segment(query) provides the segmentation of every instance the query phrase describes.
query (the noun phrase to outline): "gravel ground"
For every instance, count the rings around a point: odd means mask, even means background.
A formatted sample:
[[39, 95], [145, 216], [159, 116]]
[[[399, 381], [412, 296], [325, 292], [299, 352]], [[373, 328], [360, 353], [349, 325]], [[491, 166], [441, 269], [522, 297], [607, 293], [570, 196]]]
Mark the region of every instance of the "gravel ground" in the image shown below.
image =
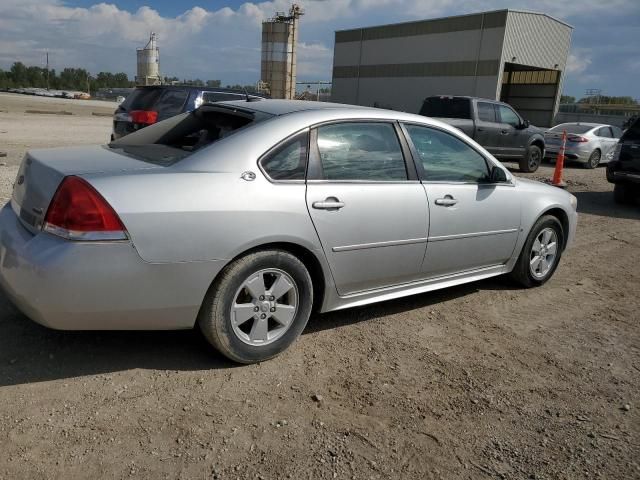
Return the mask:
[[[262, 364], [239, 367], [214, 354], [197, 332], [93, 333], [49, 331], [26, 319], [0, 293], [0, 479], [26, 478], [263, 479], [287, 478], [520, 479], [640, 478], [640, 268], [640, 209], [616, 206], [602, 168], [591, 171], [571, 166], [564, 173], [579, 201], [580, 220], [575, 246], [567, 251], [553, 279], [540, 289], [522, 290], [499, 278], [371, 306], [312, 317], [306, 332], [291, 349], [276, 359]], [[88, 114], [59, 117], [0, 112], [0, 150], [10, 150], [4, 166], [0, 166], [0, 198], [7, 200], [19, 160], [26, 148], [102, 142], [109, 135], [110, 120]], [[552, 168], [544, 165], [532, 178], [550, 178]]]

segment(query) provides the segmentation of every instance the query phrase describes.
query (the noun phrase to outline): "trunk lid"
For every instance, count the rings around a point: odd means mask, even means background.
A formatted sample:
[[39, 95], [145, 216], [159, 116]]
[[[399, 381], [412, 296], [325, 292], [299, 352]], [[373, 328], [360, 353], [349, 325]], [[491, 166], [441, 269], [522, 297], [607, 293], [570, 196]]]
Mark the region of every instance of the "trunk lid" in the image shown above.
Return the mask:
[[35, 150], [28, 152], [22, 162], [14, 184], [11, 201], [12, 208], [26, 229], [33, 233], [40, 230], [50, 202], [63, 178], [69, 175], [77, 175], [103, 173], [111, 173], [147, 169], [163, 168], [157, 164], [151, 163], [103, 146], [84, 147], [62, 148]]

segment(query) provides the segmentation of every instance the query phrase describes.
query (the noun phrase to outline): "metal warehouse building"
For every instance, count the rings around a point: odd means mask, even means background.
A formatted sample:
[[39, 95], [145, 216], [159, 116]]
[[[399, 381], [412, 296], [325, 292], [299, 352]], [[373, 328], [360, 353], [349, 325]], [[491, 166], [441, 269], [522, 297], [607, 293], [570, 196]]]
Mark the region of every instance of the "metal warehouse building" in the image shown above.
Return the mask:
[[374, 106], [417, 113], [425, 97], [432, 95], [465, 95], [489, 98], [504, 101], [515, 107], [523, 117], [540, 126], [550, 126], [557, 109], [570, 45], [572, 26], [545, 14], [511, 10], [501, 10], [468, 15], [340, 31], [335, 34], [332, 101], [359, 105]]

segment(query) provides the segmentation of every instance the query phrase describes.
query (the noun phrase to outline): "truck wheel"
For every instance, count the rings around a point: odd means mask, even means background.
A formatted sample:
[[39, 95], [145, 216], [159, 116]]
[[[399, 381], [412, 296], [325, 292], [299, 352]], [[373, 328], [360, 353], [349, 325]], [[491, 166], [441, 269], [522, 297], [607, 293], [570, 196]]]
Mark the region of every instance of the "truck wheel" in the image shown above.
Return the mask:
[[541, 164], [542, 158], [542, 151], [538, 146], [534, 145], [529, 145], [525, 154], [523, 158], [519, 161], [520, 171], [527, 173], [535, 172]]

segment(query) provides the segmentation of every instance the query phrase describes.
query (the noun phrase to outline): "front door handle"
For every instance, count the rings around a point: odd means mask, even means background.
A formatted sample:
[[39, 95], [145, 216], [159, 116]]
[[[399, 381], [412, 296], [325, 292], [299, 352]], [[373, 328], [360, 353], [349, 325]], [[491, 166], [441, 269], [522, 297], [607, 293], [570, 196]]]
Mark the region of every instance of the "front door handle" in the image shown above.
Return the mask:
[[450, 206], [456, 205], [459, 201], [457, 200], [450, 195], [446, 195], [444, 198], [439, 198], [435, 200], [435, 204], [437, 205], [449, 207]]
[[345, 205], [345, 203], [340, 201], [335, 197], [329, 197], [322, 201], [316, 201], [311, 204], [314, 209], [333, 210], [337, 210], [343, 208]]
[[509, 131], [507, 130], [501, 130], [501, 134], [504, 135], [508, 135], [509, 133]]

